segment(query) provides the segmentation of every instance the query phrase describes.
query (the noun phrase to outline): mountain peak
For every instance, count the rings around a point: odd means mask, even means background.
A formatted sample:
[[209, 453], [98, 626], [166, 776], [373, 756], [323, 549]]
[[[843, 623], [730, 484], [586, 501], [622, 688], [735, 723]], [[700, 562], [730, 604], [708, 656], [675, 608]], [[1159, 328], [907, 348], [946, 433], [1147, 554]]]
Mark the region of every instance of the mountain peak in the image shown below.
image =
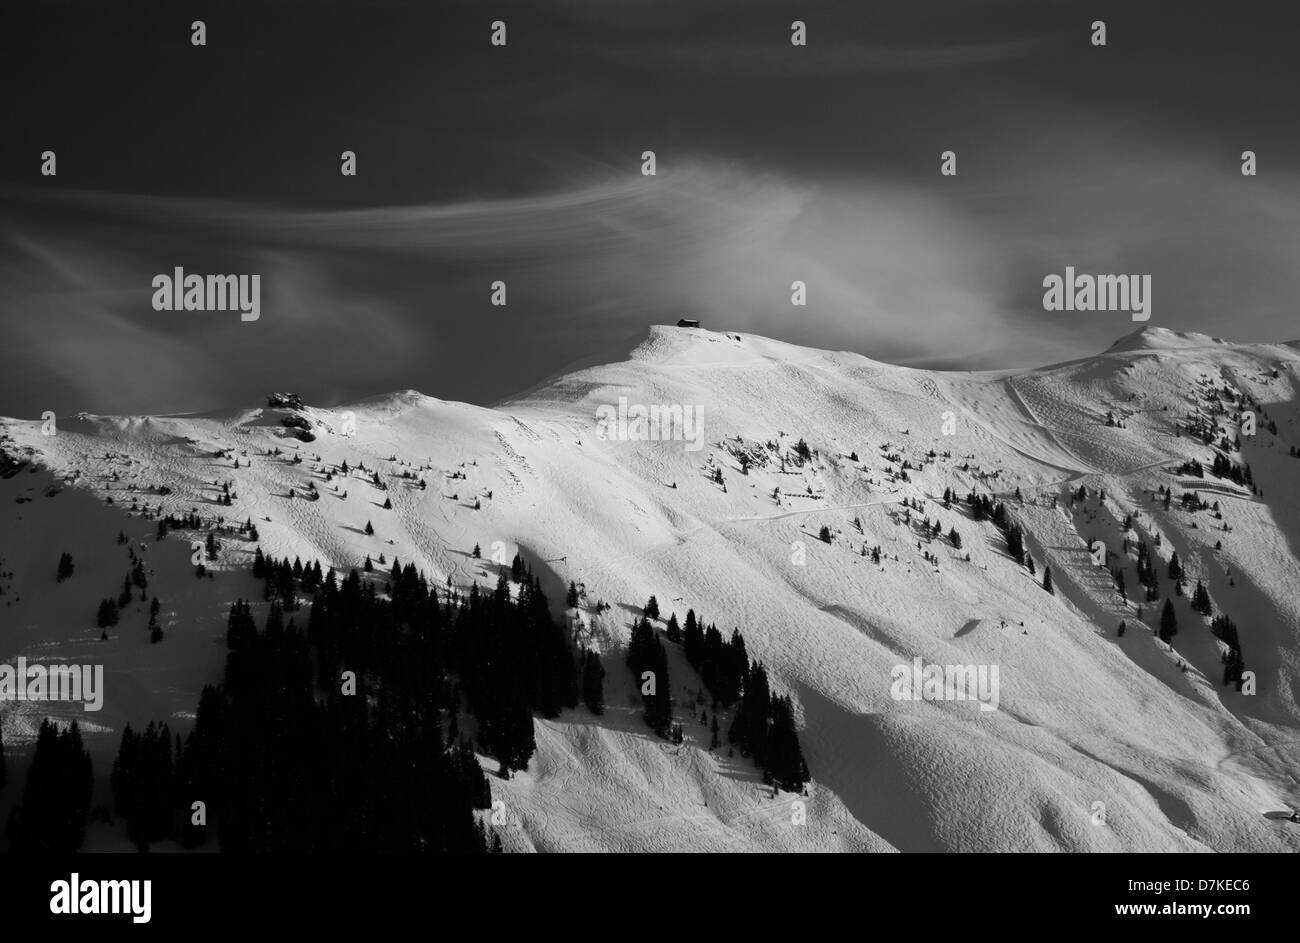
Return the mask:
[[1108, 348], [1106, 352], [1117, 352], [1137, 350], [1163, 350], [1227, 344], [1223, 339], [1196, 332], [1180, 332], [1161, 327], [1147, 325], [1121, 337]]

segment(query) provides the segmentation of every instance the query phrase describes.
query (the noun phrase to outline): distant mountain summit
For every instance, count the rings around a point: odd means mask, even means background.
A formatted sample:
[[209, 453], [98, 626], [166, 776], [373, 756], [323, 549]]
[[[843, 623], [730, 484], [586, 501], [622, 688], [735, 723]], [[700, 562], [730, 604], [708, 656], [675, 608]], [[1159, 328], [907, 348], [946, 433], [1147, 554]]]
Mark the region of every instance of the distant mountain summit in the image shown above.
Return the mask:
[[1145, 326], [1120, 338], [1107, 349], [1106, 353], [1139, 350], [1168, 350], [1227, 344], [1223, 339], [1196, 332], [1180, 332], [1161, 327]]

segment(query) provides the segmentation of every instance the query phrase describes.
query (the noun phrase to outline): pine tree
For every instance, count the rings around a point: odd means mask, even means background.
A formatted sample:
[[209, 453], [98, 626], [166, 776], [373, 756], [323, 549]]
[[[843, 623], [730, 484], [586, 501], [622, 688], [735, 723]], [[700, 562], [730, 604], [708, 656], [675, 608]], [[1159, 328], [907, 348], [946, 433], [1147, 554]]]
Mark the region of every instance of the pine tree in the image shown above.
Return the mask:
[[761, 663], [755, 661], [750, 667], [745, 679], [743, 695], [729, 734], [731, 740], [740, 745], [743, 754], [754, 757], [759, 766], [764, 766], [767, 758], [768, 742], [768, 728], [771, 710], [771, 698], [766, 672]]
[[682, 642], [682, 633], [675, 612], [670, 615], [666, 628], [666, 636], [669, 641], [676, 644]]
[[1178, 630], [1176, 615], [1171, 599], [1167, 599], [1161, 613], [1159, 635], [1160, 639], [1168, 644], [1172, 643], [1172, 638], [1176, 635]]
[[368, 520], [364, 530], [367, 536], [373, 536], [375, 532], [372, 523]]
[[641, 691], [645, 718], [648, 725], [663, 737], [668, 737], [671, 724], [671, 686], [668, 670], [666, 650], [647, 619], [643, 617], [634, 625], [628, 646], [627, 663], [633, 674], [635, 683]]
[[103, 599], [99, 605], [97, 617], [97, 627], [104, 628], [116, 625], [119, 617], [117, 604], [112, 599]]
[[594, 650], [584, 649], [582, 656], [582, 690], [583, 702], [593, 714], [598, 716], [604, 713], [603, 680], [605, 673], [599, 656]]
[[645, 607], [644, 612], [645, 616], [650, 619], [658, 619], [660, 612], [656, 597], [651, 595]]
[[1181, 564], [1178, 553], [1174, 551], [1171, 556], [1168, 566], [1168, 578], [1176, 582], [1181, 582], [1183, 575]]
[[472, 554], [473, 558], [477, 559], [481, 559], [481, 550], [480, 546], [477, 542], [473, 549]]
[[1125, 621], [1121, 620], [1118, 626], [1117, 633], [1117, 637], [1123, 637], [1125, 633], [1127, 627]]
[[686, 657], [689, 663], [698, 670], [704, 646], [704, 638], [702, 629], [696, 617], [693, 609], [688, 609], [683, 632], [683, 643]]
[[91, 759], [84, 749], [78, 724], [75, 720], [61, 734], [54, 723], [47, 719], [42, 721], [19, 808], [11, 816], [11, 829], [7, 829], [13, 850], [29, 854], [64, 854], [76, 851], [83, 843], [94, 782]]
[[1054, 588], [1050, 566], [1045, 566], [1043, 575], [1042, 584], [1043, 589], [1054, 595]]
[[1213, 615], [1213, 607], [1207, 591], [1202, 582], [1198, 579], [1192, 602], [1193, 608], [1208, 617]]
[[509, 778], [510, 770], [527, 770], [528, 763], [536, 748], [532, 714], [521, 700], [516, 699], [502, 712], [493, 730], [494, 752], [500, 762], [503, 778]]
[[571, 581], [566, 596], [566, 608], [576, 608], [579, 604], [579, 594], [575, 582]]
[[57, 582], [62, 582], [72, 576], [75, 569], [71, 555], [67, 552], [63, 552], [60, 557], [57, 569], [56, 578]]
[[1245, 665], [1241, 650], [1232, 647], [1224, 660], [1225, 667], [1224, 674], [1224, 685], [1236, 683], [1238, 691], [1242, 688], [1242, 676], [1245, 670]]
[[767, 736], [767, 757], [765, 769], [772, 782], [781, 790], [800, 792], [809, 778], [809, 771], [799, 744], [795, 725], [793, 705], [789, 697], [775, 697], [771, 704], [771, 724]]

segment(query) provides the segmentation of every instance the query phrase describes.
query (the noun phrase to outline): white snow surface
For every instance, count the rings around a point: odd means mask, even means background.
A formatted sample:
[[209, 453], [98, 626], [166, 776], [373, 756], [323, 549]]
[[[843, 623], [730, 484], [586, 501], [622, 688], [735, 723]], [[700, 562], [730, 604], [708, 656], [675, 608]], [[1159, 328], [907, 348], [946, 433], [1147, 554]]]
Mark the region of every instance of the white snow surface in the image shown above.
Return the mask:
[[[203, 684], [220, 680], [229, 601], [262, 595], [247, 569], [255, 544], [226, 536], [214, 580], [194, 578], [187, 532], [154, 542], [155, 524], [130, 507], [256, 523], [264, 552], [348, 570], [369, 556], [413, 563], [438, 584], [489, 584], [518, 549], [540, 574], [559, 616], [570, 579], [584, 587], [582, 606], [562, 613], [584, 642], [606, 652], [606, 715], [596, 719], [582, 707], [536, 724], [538, 750], [528, 770], [491, 786], [505, 805], [504, 841], [511, 850], [1300, 851], [1300, 828], [1260, 813], [1300, 803], [1300, 504], [1297, 413], [1300, 354], [1292, 345], [1239, 345], [1147, 327], [1095, 357], [1025, 372], [935, 373], [743, 335], [656, 326], [624, 362], [581, 369], [489, 409], [406, 391], [329, 409], [304, 407], [317, 439], [302, 444], [279, 423], [290, 411], [254, 407], [227, 414], [59, 418], [56, 435], [43, 435], [41, 420], [0, 419], [0, 449], [18, 462], [0, 482], [0, 658], [104, 664], [107, 690], [103, 712], [45, 703], [0, 704], [13, 774], [43, 715], [81, 721], [95, 757], [100, 803], [122, 726], [163, 719], [185, 731]], [[689, 607], [727, 634], [737, 625], [777, 689], [794, 697], [812, 780], [806, 797], [772, 793], [751, 761], [710, 746], [695, 695], [701, 684], [675, 646], [669, 656], [676, 716], [687, 732], [681, 747], [662, 742], [645, 726], [620, 646], [650, 594], [681, 620]], [[1171, 649], [1152, 634], [1159, 606], [1123, 601], [1087, 549], [1098, 538], [1119, 555], [1125, 514], [1135, 515], [1134, 536], [1154, 540], [1163, 595], [1170, 551], [1236, 623], [1257, 694], [1222, 685], [1221, 645], [1185, 597], [1175, 597], [1180, 629]], [[1259, 400], [1278, 427], [1242, 441], [1262, 497], [1228, 481], [1175, 474], [1186, 458], [1210, 463], [1212, 449], [1174, 429], [1224, 383]], [[904, 701], [891, 697], [891, 668], [920, 656], [928, 663], [998, 666], [1001, 698], [994, 712], [967, 701]], [[690, 452], [681, 441], [615, 441], [597, 436], [597, 409], [620, 399], [702, 408], [704, 448]], [[163, 607], [164, 643], [148, 643], [146, 603], [134, 603], [104, 642], [93, 622], [99, 599], [116, 595], [129, 566], [121, 530], [144, 557]], [[996, 528], [940, 501], [945, 487], [998, 495], [1025, 529], [1037, 577], [1011, 559]], [[919, 500], [945, 536], [932, 541], [902, 521], [904, 498]], [[1218, 503], [1224, 520], [1178, 508], [1185, 489]], [[1109, 563], [1126, 567], [1130, 600], [1139, 591], [1132, 552]], [[73, 553], [75, 576], [55, 583], [60, 551]], [[353, 476], [325, 482], [325, 471], [346, 459]], [[218, 505], [214, 481], [231, 483], [233, 506]], [[1175, 489], [1169, 511], [1152, 497], [1161, 484]], [[794, 452], [801, 437], [816, 454], [800, 466]], [[1051, 565], [1055, 595], [1040, 588], [1043, 566]], [[1067, 495], [1083, 484], [1091, 497], [1072, 507]], [[914, 465], [904, 482], [892, 453]], [[1107, 409], [1124, 418], [1126, 429], [1106, 425]], [[1233, 408], [1217, 421], [1234, 437]], [[954, 525], [964, 541], [959, 551], [945, 537]], [[881, 546], [881, 566], [860, 551]], [[310, 480], [322, 497], [303, 499]]]

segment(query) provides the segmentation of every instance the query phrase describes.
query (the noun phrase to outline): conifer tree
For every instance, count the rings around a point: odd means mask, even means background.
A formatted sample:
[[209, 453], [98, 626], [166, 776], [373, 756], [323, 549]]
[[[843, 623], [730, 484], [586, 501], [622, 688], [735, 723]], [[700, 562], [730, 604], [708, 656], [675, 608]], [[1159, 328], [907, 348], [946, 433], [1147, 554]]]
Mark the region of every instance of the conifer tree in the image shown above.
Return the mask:
[[1159, 636], [1162, 641], [1171, 644], [1172, 638], [1176, 635], [1178, 630], [1176, 615], [1171, 599], [1167, 599], [1161, 613]]
[[1198, 579], [1192, 602], [1193, 608], [1200, 612], [1206, 616], [1212, 616], [1213, 608], [1208, 593], [1202, 582]]
[[768, 734], [766, 772], [776, 786], [787, 791], [800, 792], [809, 778], [809, 771], [800, 747], [795, 726], [793, 705], [789, 697], [774, 697], [771, 704], [771, 724]]
[[1054, 595], [1054, 588], [1050, 566], [1045, 566], [1043, 575], [1042, 584], [1043, 589]]
[[593, 714], [598, 716], [604, 713], [603, 680], [605, 673], [599, 656], [594, 650], [584, 649], [582, 656], [582, 694], [584, 703]]
[[75, 569], [71, 555], [67, 552], [63, 552], [60, 557], [57, 569], [56, 578], [57, 582], [62, 582], [72, 576]]
[[730, 739], [741, 747], [742, 754], [753, 757], [760, 766], [764, 766], [767, 758], [768, 730], [771, 712], [771, 698], [766, 672], [761, 663], [756, 662], [751, 665], [745, 678], [742, 698], [730, 731]]
[[671, 724], [671, 686], [668, 671], [666, 651], [647, 619], [643, 617], [633, 628], [629, 643], [627, 662], [642, 696], [645, 719], [648, 725], [663, 737], [668, 737]]
[[112, 599], [103, 599], [99, 605], [97, 617], [97, 627], [104, 628], [116, 625], [119, 618], [117, 605]]
[[535, 743], [532, 714], [521, 700], [515, 699], [503, 710], [493, 732], [494, 752], [500, 763], [502, 778], [509, 778], [511, 770], [525, 770], [535, 750]]
[[61, 732], [48, 718], [41, 725], [20, 805], [11, 816], [11, 831], [7, 828], [12, 850], [28, 854], [67, 854], [75, 851], [83, 844], [93, 786], [93, 769], [91, 760], [83, 745], [77, 721]]
[[696, 617], [693, 609], [688, 609], [684, 627], [683, 641], [686, 657], [689, 663], [698, 670], [700, 661], [703, 651], [704, 639], [702, 629]]
[[1231, 648], [1224, 660], [1225, 667], [1224, 672], [1224, 685], [1236, 684], [1239, 691], [1242, 685], [1242, 676], [1245, 670], [1245, 664], [1241, 651], [1236, 648]]

